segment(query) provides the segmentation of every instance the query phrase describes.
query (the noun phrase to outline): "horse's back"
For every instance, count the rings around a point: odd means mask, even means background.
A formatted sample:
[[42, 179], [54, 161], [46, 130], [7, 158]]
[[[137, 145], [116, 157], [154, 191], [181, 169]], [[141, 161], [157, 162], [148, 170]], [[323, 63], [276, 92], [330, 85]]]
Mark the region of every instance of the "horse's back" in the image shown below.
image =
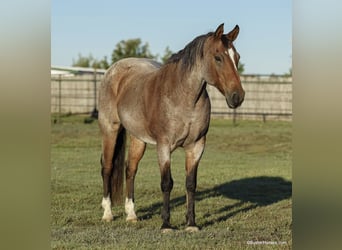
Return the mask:
[[152, 72], [160, 68], [161, 64], [151, 59], [145, 58], [126, 58], [118, 61], [111, 66], [108, 70], [105, 76], [105, 77], [109, 77], [113, 75], [114, 74], [118, 75], [126, 74], [128, 73], [132, 75], [137, 74], [144, 74]]
[[118, 95], [121, 88], [123, 88], [126, 84], [135, 83], [134, 78], [140, 79], [153, 72], [160, 68], [161, 64], [151, 59], [143, 58], [126, 58], [118, 61], [111, 66], [107, 71], [104, 77], [100, 91], [105, 92], [109, 91], [108, 86], [112, 90], [114, 95]]

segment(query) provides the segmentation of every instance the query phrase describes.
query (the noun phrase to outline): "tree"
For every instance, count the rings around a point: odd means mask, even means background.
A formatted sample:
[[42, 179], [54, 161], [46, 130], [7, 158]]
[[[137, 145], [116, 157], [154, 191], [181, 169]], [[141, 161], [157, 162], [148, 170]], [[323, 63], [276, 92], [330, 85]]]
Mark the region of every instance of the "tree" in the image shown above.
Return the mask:
[[85, 67], [90, 67], [91, 64], [94, 59], [92, 55], [90, 53], [88, 57], [84, 56], [82, 56], [79, 52], [78, 57], [79, 58], [75, 61], [73, 58], [73, 62], [72, 66]]
[[125, 58], [130, 57], [147, 58], [156, 59], [157, 56], [154, 55], [150, 52], [148, 43], [142, 44], [140, 37], [135, 39], [133, 39], [123, 40], [118, 43], [113, 51], [112, 56], [112, 63], [114, 63], [119, 60]]
[[169, 46], [167, 46], [164, 51], [164, 54], [161, 58], [162, 63], [165, 64], [168, 59], [170, 58], [173, 53], [170, 49]]
[[92, 67], [98, 69], [108, 69], [110, 65], [109, 64], [107, 60], [107, 55], [106, 57], [105, 55], [103, 59], [99, 61], [95, 60], [92, 64]]
[[73, 62], [72, 66], [85, 67], [90, 68], [101, 69], [105, 69], [109, 68], [109, 64], [106, 56], [101, 60], [98, 60], [93, 57], [92, 54], [89, 54], [89, 56], [82, 56], [80, 53], [78, 56], [78, 59], [76, 60], [73, 59]]
[[238, 64], [238, 70], [239, 74], [242, 74], [243, 73], [245, 69], [244, 68], [244, 63], [243, 65], [240, 61]]

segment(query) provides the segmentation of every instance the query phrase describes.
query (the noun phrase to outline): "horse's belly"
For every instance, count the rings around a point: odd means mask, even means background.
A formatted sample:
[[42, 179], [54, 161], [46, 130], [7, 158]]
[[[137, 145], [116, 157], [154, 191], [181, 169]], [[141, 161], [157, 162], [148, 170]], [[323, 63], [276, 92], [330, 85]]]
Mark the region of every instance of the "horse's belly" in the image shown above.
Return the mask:
[[152, 144], [156, 144], [156, 140], [149, 135], [145, 128], [144, 124], [143, 119], [138, 116], [131, 115], [128, 113], [123, 113], [120, 117], [121, 122], [125, 129], [132, 135], [137, 138], [146, 143]]

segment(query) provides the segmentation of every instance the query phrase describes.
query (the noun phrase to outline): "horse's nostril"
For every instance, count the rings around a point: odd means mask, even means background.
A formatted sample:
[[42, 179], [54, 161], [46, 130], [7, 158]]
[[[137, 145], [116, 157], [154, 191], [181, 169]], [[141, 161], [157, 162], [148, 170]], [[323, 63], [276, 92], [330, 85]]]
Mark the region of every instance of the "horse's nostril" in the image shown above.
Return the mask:
[[233, 103], [235, 106], [239, 105], [240, 99], [239, 100], [239, 96], [235, 91], [232, 95], [232, 99]]

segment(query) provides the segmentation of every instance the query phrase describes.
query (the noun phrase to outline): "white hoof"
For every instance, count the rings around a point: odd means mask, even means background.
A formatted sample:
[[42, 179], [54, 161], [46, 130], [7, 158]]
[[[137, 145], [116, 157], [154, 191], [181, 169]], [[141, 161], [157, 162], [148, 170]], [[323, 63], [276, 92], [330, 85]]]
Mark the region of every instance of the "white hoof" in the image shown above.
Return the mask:
[[138, 219], [135, 213], [134, 204], [132, 199], [130, 199], [126, 198], [125, 205], [125, 211], [127, 215], [126, 220], [128, 222], [137, 222], [138, 220]]
[[104, 221], [105, 221], [109, 222], [113, 220], [113, 216], [111, 210], [111, 202], [109, 196], [108, 197], [104, 197], [101, 204], [103, 209], [104, 209], [104, 213], [102, 219]]
[[105, 214], [104, 216], [103, 214], [102, 220], [106, 222], [111, 222], [113, 219], [113, 215], [111, 214]]
[[127, 216], [126, 218], [126, 222], [131, 222], [136, 223], [138, 220], [139, 219], [135, 216]]
[[200, 229], [196, 226], [189, 226], [184, 230], [187, 232], [198, 232], [199, 230]]

